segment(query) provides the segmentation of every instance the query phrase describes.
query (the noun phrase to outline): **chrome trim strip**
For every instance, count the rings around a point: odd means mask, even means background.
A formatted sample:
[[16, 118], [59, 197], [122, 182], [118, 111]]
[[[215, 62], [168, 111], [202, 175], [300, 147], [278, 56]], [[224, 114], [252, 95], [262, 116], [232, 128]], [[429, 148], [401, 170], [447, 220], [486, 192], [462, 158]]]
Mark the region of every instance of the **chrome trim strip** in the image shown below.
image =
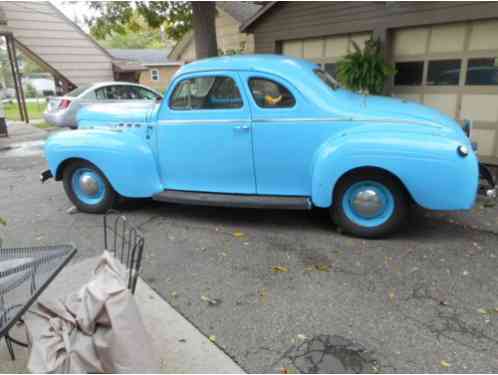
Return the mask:
[[188, 120], [159, 120], [158, 123], [160, 125], [167, 125], [176, 124], [180, 125], [199, 124], [212, 124], [216, 125], [233, 124], [249, 123], [252, 121], [249, 119], [194, 119], [190, 119]]
[[171, 120], [159, 120], [158, 125], [171, 125], [175, 124], [179, 125], [200, 124], [211, 124], [216, 125], [233, 124], [237, 124], [253, 122], [258, 123], [290, 123], [315, 122], [356, 122], [379, 123], [397, 123], [417, 125], [424, 125], [440, 129], [444, 127], [434, 122], [426, 121], [407, 120], [399, 119], [392, 119], [388, 118], [384, 119], [341, 118], [333, 117], [318, 117], [314, 118], [305, 117], [301, 118], [255, 118], [251, 121], [250, 119], [195, 119], [183, 120], [179, 119]]

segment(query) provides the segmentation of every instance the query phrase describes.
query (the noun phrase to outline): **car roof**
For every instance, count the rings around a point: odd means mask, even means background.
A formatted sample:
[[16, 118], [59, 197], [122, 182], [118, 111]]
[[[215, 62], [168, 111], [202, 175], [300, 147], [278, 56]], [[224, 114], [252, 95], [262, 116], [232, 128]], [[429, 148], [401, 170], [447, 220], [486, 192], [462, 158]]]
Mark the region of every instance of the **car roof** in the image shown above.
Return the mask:
[[161, 96], [162, 96], [162, 94], [156, 90], [150, 87], [143, 85], [135, 83], [124, 81], [102, 81], [104, 82], [99, 82], [89, 85], [87, 89], [82, 92], [78, 97], [81, 97], [87, 94], [88, 92], [93, 91], [102, 87], [113, 85], [120, 85], [135, 86], [144, 88], [157, 94]]
[[183, 66], [178, 70], [178, 75], [206, 71], [220, 70], [259, 71], [287, 76], [300, 72], [308, 72], [317, 66], [316, 64], [306, 60], [294, 58], [282, 55], [268, 54], [253, 54], [251, 55], [244, 55], [217, 57], [198, 60]]

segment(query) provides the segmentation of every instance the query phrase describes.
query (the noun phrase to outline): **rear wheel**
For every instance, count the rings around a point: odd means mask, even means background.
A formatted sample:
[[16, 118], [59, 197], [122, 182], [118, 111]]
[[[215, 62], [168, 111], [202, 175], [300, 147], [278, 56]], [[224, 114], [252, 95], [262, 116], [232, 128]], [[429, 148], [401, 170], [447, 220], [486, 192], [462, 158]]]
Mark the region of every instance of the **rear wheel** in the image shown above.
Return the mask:
[[66, 167], [63, 172], [63, 183], [66, 193], [75, 206], [81, 211], [91, 213], [104, 213], [113, 207], [117, 198], [117, 194], [99, 169], [91, 163], [82, 160], [73, 162]]
[[331, 209], [331, 215], [338, 226], [345, 231], [356, 236], [369, 238], [385, 236], [395, 231], [405, 221], [408, 210], [408, 201], [406, 192], [397, 180], [387, 173], [372, 171], [365, 172], [359, 171], [346, 176], [340, 180], [335, 190], [334, 203]]

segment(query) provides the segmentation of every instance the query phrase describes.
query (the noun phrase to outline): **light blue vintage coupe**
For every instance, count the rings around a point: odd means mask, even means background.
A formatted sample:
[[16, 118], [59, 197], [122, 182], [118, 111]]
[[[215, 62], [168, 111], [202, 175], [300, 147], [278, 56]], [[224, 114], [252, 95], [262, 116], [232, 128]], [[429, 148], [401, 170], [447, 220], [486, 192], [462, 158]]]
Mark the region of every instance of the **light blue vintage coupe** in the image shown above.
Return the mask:
[[[312, 62], [273, 55], [250, 55], [205, 59], [183, 66], [174, 77], [161, 102], [144, 106], [96, 106], [84, 108], [79, 116], [79, 130], [55, 134], [48, 139], [45, 149], [50, 170], [42, 172], [42, 180], [52, 177], [62, 181], [70, 200], [83, 212], [103, 213], [112, 207], [118, 197], [151, 197], [155, 200], [189, 204], [290, 209], [329, 208], [333, 220], [347, 232], [364, 237], [382, 236], [394, 231], [403, 221], [413, 203], [433, 210], [454, 210], [469, 209], [474, 205], [479, 183], [479, 163], [470, 141], [457, 122], [436, 110], [414, 103], [392, 98], [360, 95], [343, 89], [326, 73]], [[488, 194], [495, 193], [491, 185]]]

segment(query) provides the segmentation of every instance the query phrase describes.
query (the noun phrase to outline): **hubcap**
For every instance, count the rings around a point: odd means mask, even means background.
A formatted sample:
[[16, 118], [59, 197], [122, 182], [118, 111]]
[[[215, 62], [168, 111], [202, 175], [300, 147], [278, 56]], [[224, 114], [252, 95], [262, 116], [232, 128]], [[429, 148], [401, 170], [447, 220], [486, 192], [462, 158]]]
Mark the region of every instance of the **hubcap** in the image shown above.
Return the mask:
[[370, 188], [364, 188], [364, 189], [357, 191], [355, 195], [352, 200], [352, 207], [356, 213], [365, 218], [372, 218], [378, 216], [384, 209], [384, 204], [381, 199], [378, 193], [374, 189]]
[[89, 174], [85, 173], [80, 178], [80, 179], [79, 183], [81, 188], [87, 195], [91, 196], [95, 196], [99, 190], [99, 186], [97, 181], [94, 177]]

